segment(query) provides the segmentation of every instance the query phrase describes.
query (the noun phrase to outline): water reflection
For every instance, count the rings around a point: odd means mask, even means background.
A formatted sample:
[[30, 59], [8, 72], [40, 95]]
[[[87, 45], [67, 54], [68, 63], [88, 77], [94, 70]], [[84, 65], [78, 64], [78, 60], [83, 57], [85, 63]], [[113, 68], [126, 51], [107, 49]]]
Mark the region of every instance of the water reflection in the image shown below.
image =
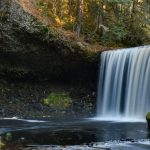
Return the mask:
[[111, 122], [107, 123], [106, 122], [102, 123], [100, 121], [99, 126], [97, 133], [97, 137], [98, 141], [102, 141], [117, 140], [125, 140], [140, 139], [149, 138], [150, 136], [148, 138], [147, 136], [148, 132], [146, 126], [146, 124], [144, 123], [115, 123]]

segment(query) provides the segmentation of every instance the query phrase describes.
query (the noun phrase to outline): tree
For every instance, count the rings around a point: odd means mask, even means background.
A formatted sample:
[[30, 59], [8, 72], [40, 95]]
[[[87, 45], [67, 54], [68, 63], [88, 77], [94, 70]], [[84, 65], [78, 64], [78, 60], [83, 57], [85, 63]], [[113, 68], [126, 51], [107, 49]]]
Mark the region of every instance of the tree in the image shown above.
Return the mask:
[[76, 28], [77, 35], [79, 38], [81, 31], [82, 22], [83, 14], [83, 0], [78, 0], [78, 4], [76, 5], [78, 5], [77, 9], [78, 7], [77, 16], [77, 30]]
[[40, 11], [42, 16], [45, 17], [48, 22], [54, 26], [60, 28], [60, 27], [64, 30], [76, 31], [76, 35], [79, 37], [82, 34], [88, 43], [92, 41], [102, 44], [118, 44], [118, 43], [132, 46], [139, 45], [145, 42], [147, 35], [150, 36], [150, 31], [149, 33], [150, 25], [150, 0], [36, 0], [38, 4], [38, 8]]

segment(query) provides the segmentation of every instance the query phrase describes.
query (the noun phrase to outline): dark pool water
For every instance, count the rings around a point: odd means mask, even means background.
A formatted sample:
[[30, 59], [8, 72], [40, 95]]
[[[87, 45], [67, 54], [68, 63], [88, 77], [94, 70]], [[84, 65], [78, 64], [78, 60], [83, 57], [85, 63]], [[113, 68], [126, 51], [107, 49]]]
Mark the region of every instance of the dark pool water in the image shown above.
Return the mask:
[[142, 122], [116, 122], [100, 121], [89, 119], [69, 119], [65, 120], [55, 119], [46, 119], [42, 121], [30, 120], [5, 119], [0, 119], [0, 136], [6, 136], [6, 133], [11, 133], [11, 141], [16, 142], [22, 142], [26, 145], [34, 146], [42, 146], [49, 150], [48, 145], [53, 145], [53, 149], [62, 149], [58, 146], [65, 146], [66, 144], [68, 149], [96, 149], [100, 149], [124, 150], [128, 149], [143, 150], [150, 150], [150, 132], [147, 128], [146, 123]]

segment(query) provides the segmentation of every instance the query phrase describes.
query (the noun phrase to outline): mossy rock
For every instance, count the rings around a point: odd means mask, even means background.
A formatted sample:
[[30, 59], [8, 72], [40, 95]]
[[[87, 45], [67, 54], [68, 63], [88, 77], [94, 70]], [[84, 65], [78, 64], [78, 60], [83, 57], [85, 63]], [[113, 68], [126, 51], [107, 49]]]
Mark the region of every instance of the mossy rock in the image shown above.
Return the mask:
[[5, 144], [2, 140], [2, 137], [0, 135], [0, 149], [4, 149], [5, 148]]
[[43, 104], [52, 107], [50, 108], [59, 109], [66, 109], [70, 106], [72, 101], [71, 102], [71, 98], [70, 98], [68, 93], [53, 93], [53, 92], [49, 94], [48, 97], [43, 100]]
[[150, 112], [148, 112], [146, 116], [146, 120], [150, 120]]
[[149, 111], [146, 115], [147, 125], [148, 125], [148, 129], [150, 129], [150, 113]]

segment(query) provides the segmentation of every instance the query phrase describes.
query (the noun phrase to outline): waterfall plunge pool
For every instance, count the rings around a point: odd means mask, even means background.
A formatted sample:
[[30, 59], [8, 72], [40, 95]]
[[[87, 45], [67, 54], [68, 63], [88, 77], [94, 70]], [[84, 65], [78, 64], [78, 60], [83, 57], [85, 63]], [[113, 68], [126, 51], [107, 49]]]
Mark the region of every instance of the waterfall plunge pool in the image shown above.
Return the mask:
[[150, 130], [147, 129], [146, 123], [143, 119], [145, 115], [150, 109], [150, 91], [149, 93], [150, 85], [150, 46], [144, 46], [135, 48], [112, 51], [105, 52], [101, 54], [100, 65], [100, 71], [98, 89], [97, 116], [96, 118], [88, 119], [67, 119], [63, 120], [57, 119], [45, 119], [41, 121], [35, 120], [27, 120], [14, 118], [2, 119], [0, 121], [0, 146], [3, 141], [9, 146], [12, 146], [12, 142], [21, 146], [26, 150], [35, 149], [50, 150], [80, 150], [84, 149], [91, 150], [97, 149], [102, 150], [150, 150]]
[[40, 148], [44, 150], [53, 149], [61, 149], [63, 145], [64, 150], [89, 149], [93, 149], [98, 148], [96, 149], [117, 150], [127, 150], [131, 149], [140, 150], [146, 150], [150, 149], [150, 132], [147, 128], [146, 122], [126, 122], [100, 121], [89, 119], [69, 119], [65, 120], [57, 119], [32, 120], [14, 119], [0, 119], [0, 135], [3, 139], [9, 133], [11, 136], [11, 141], [19, 145], [23, 142], [24, 149], [38, 149]]

